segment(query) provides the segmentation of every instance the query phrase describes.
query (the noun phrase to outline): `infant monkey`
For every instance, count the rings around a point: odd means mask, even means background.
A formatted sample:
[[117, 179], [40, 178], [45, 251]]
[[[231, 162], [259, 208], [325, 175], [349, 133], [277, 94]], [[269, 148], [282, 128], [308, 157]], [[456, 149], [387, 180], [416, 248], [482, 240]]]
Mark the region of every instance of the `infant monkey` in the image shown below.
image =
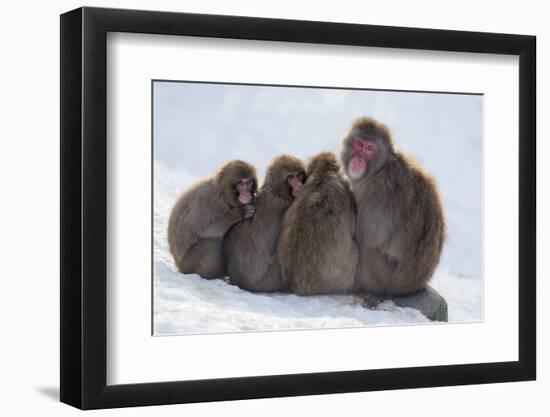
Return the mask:
[[254, 203], [256, 210], [254, 217], [239, 223], [232, 227], [225, 238], [223, 248], [228, 267], [230, 282], [244, 289], [255, 292], [269, 292], [283, 290], [282, 285], [279, 266], [276, 256], [276, 250], [282, 221], [284, 214], [301, 191], [306, 180], [304, 164], [298, 159], [287, 155], [283, 155], [274, 159], [269, 165], [264, 183]]
[[234, 160], [227, 163], [219, 170], [217, 174], [196, 184], [182, 194], [177, 201], [171, 212], [168, 225], [168, 239], [170, 251], [177, 267], [180, 272], [186, 274], [195, 273], [206, 279], [221, 278], [227, 276], [227, 271], [222, 252], [222, 243], [225, 234], [234, 224], [250, 218], [254, 215], [255, 209], [252, 204], [257, 188], [257, 177], [255, 168], [246, 162], [238, 160]]

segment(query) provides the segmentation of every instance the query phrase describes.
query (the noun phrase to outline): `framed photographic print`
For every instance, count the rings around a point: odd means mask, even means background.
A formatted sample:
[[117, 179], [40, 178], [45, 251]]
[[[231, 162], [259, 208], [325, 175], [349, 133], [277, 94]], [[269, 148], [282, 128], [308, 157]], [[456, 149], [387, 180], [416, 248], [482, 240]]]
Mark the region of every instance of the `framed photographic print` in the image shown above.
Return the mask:
[[61, 15], [61, 401], [85, 409], [533, 380], [536, 375], [535, 37], [527, 36], [243, 17], [93, 8], [82, 8]]

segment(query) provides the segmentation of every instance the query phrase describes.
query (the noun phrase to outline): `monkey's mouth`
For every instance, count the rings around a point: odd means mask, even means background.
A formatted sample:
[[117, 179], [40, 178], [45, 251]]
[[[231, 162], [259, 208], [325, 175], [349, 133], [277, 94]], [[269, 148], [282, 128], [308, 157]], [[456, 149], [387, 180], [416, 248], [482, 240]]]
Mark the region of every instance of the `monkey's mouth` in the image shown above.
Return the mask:
[[303, 183], [299, 181], [297, 181], [291, 185], [291, 188], [292, 196], [295, 197], [299, 194], [303, 187]]
[[249, 190], [245, 190], [238, 193], [238, 201], [242, 204], [250, 204], [252, 200], [253, 196], [251, 191]]
[[367, 167], [367, 159], [363, 157], [365, 156], [359, 155], [357, 155], [352, 157], [349, 163], [349, 171], [352, 178], [357, 178], [361, 176], [365, 171]]

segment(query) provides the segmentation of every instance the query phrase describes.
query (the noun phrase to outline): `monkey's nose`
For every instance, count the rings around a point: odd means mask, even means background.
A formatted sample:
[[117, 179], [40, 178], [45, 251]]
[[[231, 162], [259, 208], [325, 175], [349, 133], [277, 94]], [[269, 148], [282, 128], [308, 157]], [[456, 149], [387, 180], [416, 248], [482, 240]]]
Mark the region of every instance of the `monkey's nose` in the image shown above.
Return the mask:
[[292, 192], [293, 196], [296, 196], [299, 191], [303, 188], [303, 183], [296, 181], [292, 186]]

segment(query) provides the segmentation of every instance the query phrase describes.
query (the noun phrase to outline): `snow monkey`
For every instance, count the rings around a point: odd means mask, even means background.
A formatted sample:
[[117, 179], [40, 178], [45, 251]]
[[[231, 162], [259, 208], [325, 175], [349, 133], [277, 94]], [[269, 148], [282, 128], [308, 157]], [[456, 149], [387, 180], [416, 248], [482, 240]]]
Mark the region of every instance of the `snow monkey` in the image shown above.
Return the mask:
[[284, 214], [301, 190], [306, 179], [304, 165], [300, 160], [288, 155], [283, 155], [274, 159], [268, 167], [264, 183], [258, 194], [254, 204], [256, 211], [254, 217], [233, 226], [225, 237], [223, 246], [230, 282], [244, 289], [255, 292], [269, 292], [282, 290], [279, 266], [276, 257], [276, 250], [281, 224]]
[[222, 245], [222, 240], [228, 229], [236, 223], [253, 216], [255, 211], [252, 203], [255, 196], [257, 185], [256, 169], [248, 163], [238, 160], [234, 160], [227, 163], [219, 170], [217, 174], [196, 184], [182, 194], [177, 201], [170, 215], [168, 227], [168, 241], [171, 253], [179, 271], [183, 273], [195, 273], [206, 279], [226, 277], [226, 267], [223, 260]]
[[341, 160], [351, 184], [358, 210], [356, 237], [360, 252], [355, 287], [357, 292], [366, 291], [379, 295], [404, 295], [424, 289], [431, 278], [439, 261], [446, 233], [446, 228], [442, 204], [433, 178], [414, 160], [394, 147], [389, 129], [383, 124], [366, 116], [355, 121], [342, 142]]
[[356, 220], [356, 208], [352, 192], [342, 173], [335, 155], [327, 152], [317, 155], [310, 161], [307, 171], [307, 181], [302, 190], [285, 214], [278, 246], [278, 257], [281, 267], [282, 277], [285, 288], [298, 295], [306, 295], [350, 292], [353, 286], [358, 257], [358, 248], [354, 239]]

